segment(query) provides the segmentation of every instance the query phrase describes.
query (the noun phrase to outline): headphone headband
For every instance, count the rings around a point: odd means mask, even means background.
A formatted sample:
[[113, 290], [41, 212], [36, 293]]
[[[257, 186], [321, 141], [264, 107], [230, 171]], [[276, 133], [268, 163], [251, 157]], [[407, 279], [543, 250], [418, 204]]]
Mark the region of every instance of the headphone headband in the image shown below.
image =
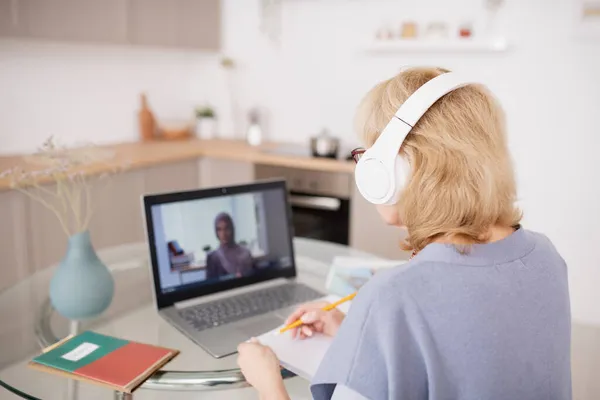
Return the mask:
[[365, 152], [356, 166], [355, 177], [357, 187], [365, 199], [374, 204], [395, 204], [408, 176], [409, 163], [398, 155], [399, 150], [410, 131], [433, 104], [446, 94], [459, 88], [475, 83], [470, 80], [466, 80], [456, 73], [445, 73], [428, 81], [413, 93], [401, 106], [384, 129], [372, 147]]
[[[382, 132], [372, 148], [381, 147], [381, 150], [388, 149], [396, 155], [406, 137], [419, 120], [428, 110], [432, 106], [443, 96], [459, 88], [474, 83], [470, 80], [466, 80], [458, 74], [450, 72], [438, 76], [430, 80], [416, 90], [400, 107]], [[397, 130], [400, 125], [393, 120], [399, 120], [404, 125], [401, 130]]]

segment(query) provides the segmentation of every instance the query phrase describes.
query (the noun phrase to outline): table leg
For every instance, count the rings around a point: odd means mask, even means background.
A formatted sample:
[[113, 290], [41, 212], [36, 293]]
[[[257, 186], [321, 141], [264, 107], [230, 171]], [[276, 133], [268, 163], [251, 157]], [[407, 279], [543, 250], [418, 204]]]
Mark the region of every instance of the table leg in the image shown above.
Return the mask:
[[79, 398], [78, 391], [79, 393], [79, 382], [73, 379], [69, 379], [67, 382], [67, 399], [70, 400], [75, 400]]
[[71, 321], [70, 323], [70, 327], [69, 331], [70, 335], [74, 335], [74, 336], [80, 333], [80, 329], [81, 323], [78, 321]]
[[129, 393], [127, 393], [115, 391], [115, 395], [114, 399], [117, 400], [133, 400], [133, 395]]
[[[79, 386], [79, 382], [70, 378], [67, 382], [67, 399], [74, 400], [78, 398]], [[79, 334], [81, 325], [79, 321], [71, 321], [69, 327], [69, 334], [74, 336]]]

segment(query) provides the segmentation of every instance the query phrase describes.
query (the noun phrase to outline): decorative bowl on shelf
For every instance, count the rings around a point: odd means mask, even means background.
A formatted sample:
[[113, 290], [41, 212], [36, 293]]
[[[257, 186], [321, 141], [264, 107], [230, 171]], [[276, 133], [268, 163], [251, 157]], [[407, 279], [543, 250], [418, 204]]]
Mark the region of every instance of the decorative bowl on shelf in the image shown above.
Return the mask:
[[165, 121], [161, 121], [159, 124], [159, 138], [166, 140], [180, 140], [189, 138], [192, 134], [192, 126], [191, 122], [187, 121], [177, 120], [169, 120]]

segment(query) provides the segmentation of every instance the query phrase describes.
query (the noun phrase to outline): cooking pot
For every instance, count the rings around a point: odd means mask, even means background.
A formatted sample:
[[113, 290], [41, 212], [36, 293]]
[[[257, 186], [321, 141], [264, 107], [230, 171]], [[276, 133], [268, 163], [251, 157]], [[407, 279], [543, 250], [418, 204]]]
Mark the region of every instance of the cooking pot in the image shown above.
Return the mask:
[[310, 143], [311, 152], [314, 157], [336, 158], [339, 150], [339, 139], [331, 136], [327, 130], [323, 130], [319, 135], [311, 138]]

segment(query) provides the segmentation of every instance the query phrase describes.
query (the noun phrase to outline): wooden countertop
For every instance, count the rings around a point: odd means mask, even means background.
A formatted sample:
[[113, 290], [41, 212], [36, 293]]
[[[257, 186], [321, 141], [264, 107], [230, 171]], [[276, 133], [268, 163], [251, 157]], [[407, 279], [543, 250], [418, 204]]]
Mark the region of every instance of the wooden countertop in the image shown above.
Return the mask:
[[[141, 142], [125, 143], [107, 146], [98, 146], [99, 149], [105, 149], [114, 152], [114, 158], [108, 163], [88, 166], [84, 169], [84, 173], [89, 175], [107, 172], [116, 167], [128, 165], [128, 169], [132, 169], [202, 157], [248, 162], [256, 164], [263, 164], [302, 169], [343, 173], [353, 173], [355, 164], [351, 161], [337, 160], [271, 152], [271, 151], [283, 145], [279, 143], [266, 143], [258, 147], [254, 147], [241, 140], [207, 140], [189, 139], [191, 140]], [[32, 167], [27, 165], [23, 155], [0, 156], [0, 173], [11, 168], [19, 166], [32, 171]], [[10, 181], [6, 178], [0, 178], [0, 190], [10, 189]], [[41, 178], [40, 183], [50, 182], [52, 178]]]

